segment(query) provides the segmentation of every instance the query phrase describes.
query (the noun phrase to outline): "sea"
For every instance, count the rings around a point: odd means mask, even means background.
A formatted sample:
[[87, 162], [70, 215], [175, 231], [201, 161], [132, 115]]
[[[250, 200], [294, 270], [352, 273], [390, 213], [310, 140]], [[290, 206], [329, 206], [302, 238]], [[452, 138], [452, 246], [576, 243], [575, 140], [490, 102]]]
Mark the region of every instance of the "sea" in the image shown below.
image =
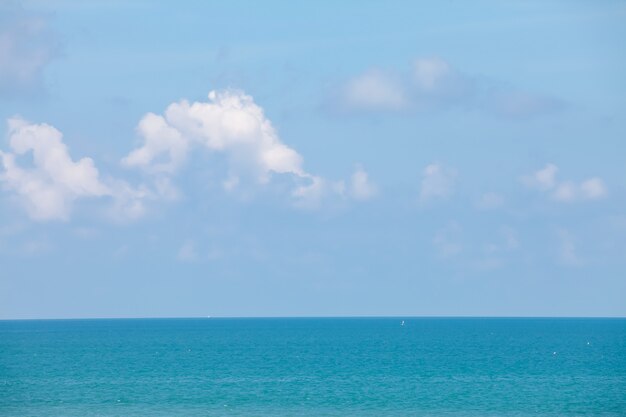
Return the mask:
[[383, 318], [241, 318], [30, 320], [0, 321], [0, 416], [423, 416], [427, 417], [626, 416], [626, 319], [555, 318], [439, 318], [387, 317]]

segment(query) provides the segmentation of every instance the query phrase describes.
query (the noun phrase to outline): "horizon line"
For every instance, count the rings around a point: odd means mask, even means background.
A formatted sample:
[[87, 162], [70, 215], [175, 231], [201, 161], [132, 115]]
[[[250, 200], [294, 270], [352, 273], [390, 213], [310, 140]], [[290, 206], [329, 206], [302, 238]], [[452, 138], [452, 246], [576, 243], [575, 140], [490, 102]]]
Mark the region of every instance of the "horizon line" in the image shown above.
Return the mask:
[[61, 321], [65, 320], [69, 321], [88, 320], [165, 320], [206, 319], [369, 319], [467, 319], [626, 319], [626, 316], [572, 316], [516, 315], [505, 315], [501, 316], [493, 315], [305, 315], [283, 316], [228, 316], [140, 316], [118, 317], [61, 317], [39, 318], [0, 318], [0, 322], [15, 321]]

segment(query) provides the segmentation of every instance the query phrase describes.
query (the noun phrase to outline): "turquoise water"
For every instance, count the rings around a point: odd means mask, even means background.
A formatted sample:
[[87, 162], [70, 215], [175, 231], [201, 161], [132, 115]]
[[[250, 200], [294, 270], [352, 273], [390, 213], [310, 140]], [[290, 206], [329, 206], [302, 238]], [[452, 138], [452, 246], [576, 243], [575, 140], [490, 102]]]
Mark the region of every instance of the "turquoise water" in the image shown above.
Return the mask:
[[0, 321], [0, 416], [397, 416], [626, 416], [626, 319], [534, 319], [428, 318], [286, 319], [164, 319]]

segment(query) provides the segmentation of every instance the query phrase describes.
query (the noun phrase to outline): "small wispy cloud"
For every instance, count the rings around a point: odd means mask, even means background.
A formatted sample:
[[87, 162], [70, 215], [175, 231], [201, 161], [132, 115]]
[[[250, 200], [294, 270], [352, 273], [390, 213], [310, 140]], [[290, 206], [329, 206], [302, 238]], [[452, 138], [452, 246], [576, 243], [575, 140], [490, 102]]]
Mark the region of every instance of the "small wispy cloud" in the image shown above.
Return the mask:
[[583, 265], [584, 263], [578, 252], [578, 242], [574, 235], [569, 230], [563, 229], [557, 230], [558, 244], [558, 260], [562, 265], [575, 267]]
[[535, 189], [548, 194], [553, 201], [564, 202], [571, 202], [596, 200], [604, 198], [608, 196], [608, 190], [603, 180], [598, 177], [594, 177], [586, 179], [578, 183], [573, 181], [558, 181], [557, 174], [559, 170], [556, 165], [549, 163], [545, 167], [530, 174], [521, 177], [520, 180], [527, 188]]
[[190, 240], [184, 242], [179, 249], [177, 254], [177, 258], [179, 261], [188, 262], [196, 261], [198, 258], [198, 254], [197, 254], [194, 242]]
[[424, 168], [420, 185], [419, 202], [424, 203], [436, 200], [447, 199], [453, 194], [455, 182], [457, 174], [455, 170], [444, 166], [438, 163], [432, 163]]
[[500, 208], [504, 205], [504, 197], [497, 193], [493, 192], [488, 192], [483, 194], [476, 200], [475, 205], [479, 210], [492, 210]]
[[350, 183], [350, 187], [349, 191], [351, 196], [356, 200], [364, 201], [368, 200], [376, 196], [378, 192], [378, 187], [373, 183], [371, 181], [367, 172], [361, 167], [357, 167], [357, 168], [352, 175]]
[[476, 254], [476, 258], [471, 265], [479, 270], [488, 271], [496, 270], [505, 266], [511, 261], [513, 254], [519, 250], [521, 246], [517, 231], [513, 228], [509, 226], [501, 226], [497, 231], [496, 235], [487, 243], [482, 245], [481, 251]]
[[397, 72], [377, 68], [369, 69], [345, 81], [334, 88], [327, 99], [329, 109], [337, 113], [407, 112], [442, 109], [454, 107], [479, 110], [498, 116], [514, 119], [524, 119], [554, 112], [564, 107], [563, 103], [557, 99], [513, 88], [497, 81], [470, 75], [459, 70], [446, 60], [437, 56], [416, 58], [410, 68]]
[[553, 198], [556, 200], [566, 202], [571, 202], [581, 200], [594, 200], [601, 199], [607, 196], [608, 194], [607, 188], [602, 179], [594, 177], [589, 179], [585, 180], [578, 184], [570, 181], [559, 184], [553, 193]]
[[549, 163], [543, 168], [536, 171], [531, 174], [521, 177], [521, 182], [526, 186], [530, 188], [535, 188], [544, 191], [549, 190], [555, 187], [556, 183], [556, 176], [558, 169], [556, 165]]
[[397, 111], [406, 108], [409, 104], [408, 97], [405, 96], [404, 87], [401, 81], [391, 75], [379, 70], [370, 70], [348, 81], [341, 88], [338, 99], [340, 108], [344, 110], [388, 111]]
[[48, 16], [24, 11], [13, 3], [0, 3], [0, 97], [29, 96], [43, 90], [43, 72], [47, 65], [55, 58], [59, 56], [60, 50], [60, 43], [56, 34], [49, 25]]

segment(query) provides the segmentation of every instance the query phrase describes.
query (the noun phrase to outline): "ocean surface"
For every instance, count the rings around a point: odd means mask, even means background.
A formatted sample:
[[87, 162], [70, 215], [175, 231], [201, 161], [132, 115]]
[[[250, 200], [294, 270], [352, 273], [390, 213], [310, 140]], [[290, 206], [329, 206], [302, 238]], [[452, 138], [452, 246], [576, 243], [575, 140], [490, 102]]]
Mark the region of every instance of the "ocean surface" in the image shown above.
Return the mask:
[[166, 319], [0, 321], [0, 416], [448, 416], [626, 416], [626, 319], [421, 318], [400, 318]]

